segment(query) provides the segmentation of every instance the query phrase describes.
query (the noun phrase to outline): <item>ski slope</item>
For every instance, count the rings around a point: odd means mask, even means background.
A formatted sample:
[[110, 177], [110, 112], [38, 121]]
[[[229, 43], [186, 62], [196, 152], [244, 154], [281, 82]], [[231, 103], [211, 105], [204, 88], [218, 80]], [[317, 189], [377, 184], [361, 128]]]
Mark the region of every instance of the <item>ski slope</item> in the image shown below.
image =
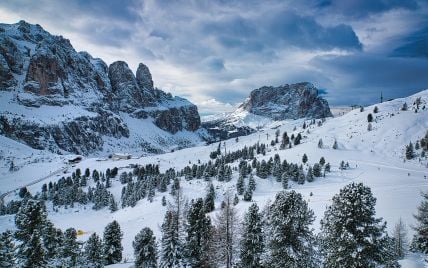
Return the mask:
[[[423, 137], [428, 129], [428, 89], [409, 97], [378, 104], [379, 112], [373, 113], [374, 106], [365, 107], [363, 113], [358, 109], [350, 111], [342, 116], [328, 119], [321, 126], [311, 125], [303, 129], [303, 120], [277, 122], [273, 128], [269, 123], [259, 131], [251, 135], [221, 142], [221, 150], [233, 151], [259, 142], [269, 144], [266, 156], [256, 155], [259, 160], [268, 159], [278, 153], [282, 160], [300, 164], [304, 153], [308, 156], [308, 164], [313, 165], [323, 156], [331, 165], [331, 172], [324, 178], [316, 178], [314, 182], [301, 185], [291, 183], [290, 188], [302, 193], [316, 217], [313, 227], [318, 233], [325, 208], [330, 205], [332, 196], [350, 182], [361, 182], [370, 186], [377, 201], [376, 209], [377, 215], [387, 221], [390, 232], [400, 217], [408, 227], [415, 224], [413, 216], [421, 199], [420, 191], [428, 191], [428, 158], [407, 160], [404, 156], [405, 145]], [[77, 168], [83, 170], [87, 168], [103, 171], [108, 168], [119, 167], [119, 173], [131, 170], [130, 164], [159, 164], [162, 172], [172, 167], [179, 170], [190, 164], [209, 161], [209, 153], [218, 147], [218, 143], [189, 148], [169, 153], [117, 161], [98, 158], [88, 158], [72, 167], [65, 163], [68, 156], [59, 156], [35, 150], [0, 136], [3, 154], [7, 154], [0, 159], [0, 188], [2, 192], [20, 187], [45, 176], [56, 170], [64, 168], [65, 174], [57, 174], [30, 186], [29, 190], [34, 193], [40, 190], [42, 184], [69, 174]], [[85, 231], [85, 235], [79, 236], [80, 241], [87, 239], [92, 232], [102, 233], [107, 223], [117, 219], [123, 231], [124, 258], [129, 261], [133, 259], [132, 241], [137, 233], [144, 227], [150, 227], [155, 233], [158, 240], [161, 236], [160, 228], [166, 208], [161, 205], [162, 196], [171, 197], [168, 193], [157, 193], [152, 203], [145, 199], [139, 201], [135, 207], [127, 207], [111, 214], [108, 209], [97, 211], [92, 210], [90, 205], [84, 207], [80, 205], [70, 209], [60, 208], [58, 212], [52, 211], [52, 206], [48, 206], [49, 217], [57, 227], [64, 229], [71, 227]], [[264, 207], [283, 187], [274, 178], [262, 179], [255, 177], [258, 184], [252, 198], [260, 207]], [[289, 136], [301, 132], [303, 138], [301, 144], [290, 149], [280, 150], [279, 145], [271, 146], [270, 141], [274, 138], [276, 129], [288, 132]], [[205, 196], [206, 181], [201, 180], [181, 181], [181, 187], [185, 196], [189, 199]], [[231, 182], [213, 181], [217, 194], [215, 211], [211, 213], [214, 218], [222, 200], [222, 194], [230, 189], [234, 190], [238, 174], [234, 172]], [[400, 263], [405, 267], [421, 267], [422, 263], [420, 256], [412, 254]], [[9, 229], [14, 229], [14, 216], [0, 216], [0, 232]], [[7, 162], [13, 153], [17, 162], [27, 160], [22, 168], [13, 172], [9, 172]], [[116, 177], [110, 190], [114, 195], [116, 200], [120, 200], [122, 186]], [[236, 207], [242, 215], [251, 203], [241, 200]], [[369, 112], [373, 114], [372, 131], [367, 130], [367, 116]], [[339, 170], [340, 161], [350, 162], [350, 170]], [[413, 103], [419, 96], [422, 102], [416, 114]], [[405, 101], [409, 107], [408, 112], [400, 110]], [[14, 193], [7, 195], [6, 200], [18, 197]], [[331, 148], [336, 139], [339, 146], [336, 150]], [[324, 148], [318, 148], [319, 139], [323, 140]], [[413, 235], [412, 229], [408, 228], [408, 239]], [[235, 161], [233, 167], [239, 164]]]

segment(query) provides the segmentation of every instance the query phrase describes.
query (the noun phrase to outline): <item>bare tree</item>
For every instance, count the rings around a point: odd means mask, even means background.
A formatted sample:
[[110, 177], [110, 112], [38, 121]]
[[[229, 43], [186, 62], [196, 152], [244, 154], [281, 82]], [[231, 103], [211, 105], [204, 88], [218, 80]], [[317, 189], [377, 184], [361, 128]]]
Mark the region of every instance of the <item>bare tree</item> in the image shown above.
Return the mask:
[[235, 264], [235, 260], [238, 250], [238, 243], [239, 245], [238, 236], [239, 238], [238, 231], [240, 226], [239, 221], [236, 210], [233, 205], [233, 196], [230, 192], [226, 192], [224, 196], [224, 205], [221, 210], [217, 215], [215, 222], [216, 223], [214, 235], [215, 251], [216, 258], [219, 265], [228, 268], [232, 268]]
[[400, 259], [404, 257], [405, 256], [408, 244], [407, 237], [407, 229], [404, 223], [401, 218], [400, 218], [398, 222], [396, 224], [393, 232], [394, 242], [394, 249], [396, 254]]

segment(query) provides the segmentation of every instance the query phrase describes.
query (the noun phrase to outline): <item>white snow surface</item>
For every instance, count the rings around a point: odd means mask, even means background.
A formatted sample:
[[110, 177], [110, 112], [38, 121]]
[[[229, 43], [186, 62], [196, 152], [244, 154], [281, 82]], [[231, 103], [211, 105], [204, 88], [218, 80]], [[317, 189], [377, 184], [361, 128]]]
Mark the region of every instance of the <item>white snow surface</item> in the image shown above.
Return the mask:
[[[408, 227], [408, 239], [414, 234], [410, 227], [416, 223], [413, 217], [421, 200], [421, 191], [428, 191], [428, 173], [427, 158], [421, 159], [405, 160], [404, 151], [407, 144], [423, 137], [428, 129], [428, 89], [412, 96], [378, 104], [379, 112], [373, 113], [374, 106], [365, 107], [364, 111], [353, 110], [339, 117], [328, 119], [322, 126], [312, 125], [302, 130], [303, 120], [276, 122], [274, 126], [269, 123], [259, 131], [251, 135], [225, 141], [226, 151], [232, 151], [254, 144], [258, 141], [269, 144], [266, 156], [257, 155], [258, 160], [268, 159], [278, 153], [282, 160], [300, 164], [304, 152], [308, 157], [310, 166], [318, 162], [322, 156], [332, 165], [332, 171], [324, 178], [316, 178], [314, 182], [301, 185], [291, 183], [291, 189], [301, 192], [316, 216], [313, 228], [319, 233], [320, 221], [327, 206], [331, 204], [331, 198], [343, 187], [351, 182], [361, 182], [370, 186], [377, 201], [376, 207], [377, 215], [387, 221], [390, 233], [400, 217]], [[65, 160], [73, 156], [59, 156], [48, 152], [35, 150], [0, 135], [0, 193], [12, 190], [49, 175], [55, 174], [28, 187], [34, 193], [40, 190], [42, 184], [58, 179], [62, 176], [69, 175], [77, 168], [83, 170], [87, 168], [103, 171], [108, 168], [119, 167], [119, 173], [131, 170], [129, 164], [159, 164], [162, 172], [173, 166], [177, 171], [190, 163], [205, 162], [209, 161], [209, 153], [217, 148], [218, 143], [193, 147], [159, 155], [152, 155], [116, 161], [90, 157], [72, 167]], [[168, 193], [156, 193], [154, 201], [140, 200], [134, 208], [129, 207], [110, 213], [108, 209], [97, 211], [92, 210], [90, 205], [67, 209], [61, 208], [57, 213], [48, 205], [49, 217], [57, 227], [64, 229], [71, 227], [88, 232], [78, 238], [85, 241], [93, 231], [102, 234], [105, 226], [114, 219], [118, 221], [124, 234], [123, 240], [124, 256], [128, 261], [133, 259], [132, 241], [137, 233], [144, 227], [149, 227], [154, 231], [158, 241], [161, 237], [160, 228], [166, 208], [161, 205], [162, 196], [171, 197]], [[274, 178], [261, 179], [255, 176], [257, 184], [253, 199], [263, 208], [269, 200], [273, 200], [276, 193], [283, 188]], [[303, 137], [302, 144], [286, 150], [279, 150], [279, 144], [271, 147], [270, 142], [274, 137], [277, 125], [282, 132], [287, 131], [289, 135], [301, 132]], [[184, 194], [189, 199], [205, 196], [206, 181], [200, 180], [187, 181], [183, 179], [181, 185]], [[234, 190], [238, 174], [234, 172], [232, 181], [225, 183], [212, 181], [217, 188], [216, 209], [211, 215], [218, 213], [222, 197], [222, 193], [229, 189]], [[403, 267], [424, 267], [422, 257], [410, 253], [401, 263]], [[14, 228], [14, 215], [0, 216], [0, 232]], [[110, 190], [119, 201], [122, 186], [117, 177]], [[419, 96], [426, 107], [415, 112], [413, 103]], [[241, 216], [251, 203], [242, 201], [236, 206]], [[145, 124], [128, 122], [128, 126], [144, 133]], [[367, 130], [367, 114], [372, 112], [374, 119], [372, 131]], [[342, 160], [350, 164], [350, 169], [341, 171], [338, 167]], [[17, 171], [9, 172], [11, 158], [19, 168]], [[408, 111], [399, 110], [405, 101], [410, 106]], [[337, 140], [339, 146], [337, 150], [332, 149], [333, 140]], [[6, 199], [18, 198], [15, 192], [8, 195]], [[317, 148], [319, 139], [323, 140], [324, 148]], [[129, 263], [115, 267], [130, 267]], [[161, 137], [165, 134], [159, 132], [157, 136]], [[257, 123], [257, 119], [249, 121]], [[179, 135], [193, 135], [184, 133]]]

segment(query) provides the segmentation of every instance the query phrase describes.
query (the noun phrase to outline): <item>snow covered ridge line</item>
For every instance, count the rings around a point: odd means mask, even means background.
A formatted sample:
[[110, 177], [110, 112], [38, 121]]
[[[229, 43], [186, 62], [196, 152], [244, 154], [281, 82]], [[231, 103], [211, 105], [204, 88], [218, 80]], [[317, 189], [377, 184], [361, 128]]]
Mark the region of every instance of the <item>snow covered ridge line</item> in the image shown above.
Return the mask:
[[[0, 134], [38, 149], [48, 150], [55, 153], [72, 153], [88, 155], [105, 151], [110, 149], [109, 142], [116, 140], [117, 147], [123, 144], [119, 151], [146, 150], [147, 144], [161, 151], [169, 151], [168, 147], [175, 144], [190, 146], [201, 143], [200, 119], [197, 107], [185, 99], [177, 97], [154, 87], [151, 74], [147, 66], [141, 63], [134, 75], [125, 62], [117, 61], [108, 66], [100, 59], [94, 58], [87, 53], [75, 51], [69, 41], [61, 36], [54, 36], [45, 31], [41, 26], [28, 24], [24, 21], [14, 24], [0, 24]], [[129, 117], [141, 122], [146, 128], [145, 133], [135, 132], [136, 127], [130, 125]], [[194, 135], [180, 134], [193, 131]], [[162, 140], [169, 140], [168, 144]], [[108, 151], [103, 154], [113, 153]]]

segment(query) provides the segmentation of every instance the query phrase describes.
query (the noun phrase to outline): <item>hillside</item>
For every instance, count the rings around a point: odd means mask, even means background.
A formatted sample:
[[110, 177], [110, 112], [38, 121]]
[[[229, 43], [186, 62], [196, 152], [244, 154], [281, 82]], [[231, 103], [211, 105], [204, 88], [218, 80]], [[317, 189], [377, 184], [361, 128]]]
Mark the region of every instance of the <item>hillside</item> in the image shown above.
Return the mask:
[[[255, 155], [258, 161], [267, 160], [277, 154], [283, 160], [301, 165], [303, 153], [307, 155], [308, 163], [304, 165], [304, 172], [323, 157], [331, 166], [331, 172], [310, 182], [302, 184], [293, 181], [289, 181], [289, 188], [301, 193], [317, 217], [313, 226], [318, 233], [323, 214], [327, 205], [331, 204], [331, 197], [350, 182], [362, 182], [366, 185], [370, 186], [377, 200], [376, 207], [377, 216], [387, 221], [389, 232], [400, 217], [408, 227], [415, 223], [413, 216], [421, 199], [420, 191], [428, 191], [428, 156], [421, 157], [422, 149], [415, 150], [415, 158], [408, 161], [405, 157], [405, 147], [410, 141], [414, 144], [426, 135], [428, 128], [428, 89], [407, 98], [398, 99], [363, 108], [365, 111], [353, 110], [339, 117], [313, 121], [304, 119], [279, 121], [272, 125], [267, 125], [251, 135], [226, 140], [220, 144], [220, 153], [231, 152], [260, 143], [267, 144], [266, 154]], [[32, 149], [5, 137], [1, 137], [1, 153], [0, 184], [3, 192], [20, 187], [58, 171], [51, 176], [28, 187], [33, 194], [41, 190], [42, 184], [57, 180], [63, 176], [69, 176], [77, 168], [103, 171], [117, 167], [119, 175], [112, 179], [112, 187], [108, 189], [120, 205], [122, 185], [118, 177], [123, 172], [132, 172], [134, 165], [158, 164], [162, 173], [171, 168], [179, 171], [189, 165], [209, 162], [211, 152], [217, 150], [219, 143], [203, 146], [198, 146], [163, 154], [117, 161], [99, 158], [87, 158], [75, 165], [67, 164], [65, 157], [55, 155], [48, 152]], [[96, 232], [101, 235], [106, 224], [114, 219], [118, 221], [124, 233], [123, 243], [124, 249], [124, 257], [128, 260], [133, 260], [132, 241], [141, 228], [149, 227], [154, 231], [157, 238], [161, 237], [160, 228], [166, 208], [160, 204], [164, 195], [170, 201], [170, 185], [167, 192], [156, 192], [152, 202], [146, 199], [139, 200], [134, 207], [127, 206], [112, 213], [106, 208], [95, 211], [91, 209], [91, 205], [76, 204], [74, 208], [66, 209], [62, 206], [54, 210], [48, 205], [49, 219], [62, 230], [71, 227], [87, 232], [78, 240], [86, 240], [91, 233]], [[283, 186], [271, 175], [265, 179], [255, 176], [257, 186], [252, 198], [262, 209]], [[204, 197], [207, 183], [204, 179], [187, 179], [183, 175], [180, 179], [181, 188], [185, 196], [190, 199]], [[209, 214], [214, 218], [218, 211], [223, 198], [223, 194], [228, 190], [235, 192], [239, 172], [233, 171], [230, 182], [219, 182], [216, 178], [211, 179], [216, 188], [215, 211]], [[286, 149], [280, 149], [280, 142], [271, 144], [278, 130], [281, 135], [285, 131], [291, 136], [300, 133], [302, 137], [301, 143]], [[0, 216], [0, 232], [15, 228], [13, 215]], [[244, 202], [241, 195], [240, 200], [236, 207], [241, 216], [252, 202]], [[10, 173], [10, 160], [18, 156], [23, 163], [15, 163], [20, 168]], [[417, 265], [418, 258], [412, 255], [402, 263]], [[371, 131], [368, 130], [367, 116], [370, 112], [373, 116]], [[19, 199], [16, 192], [6, 196], [5, 200]], [[339, 169], [341, 161], [349, 164], [349, 168]], [[238, 166], [239, 160], [229, 164], [232, 168]], [[405, 112], [401, 110], [405, 102], [409, 106]], [[95, 186], [94, 181], [88, 180], [88, 186]], [[322, 138], [322, 149], [317, 145]], [[337, 140], [337, 149], [331, 148]], [[373, 113], [376, 105], [379, 112]], [[414, 233], [409, 229], [409, 237]]]

